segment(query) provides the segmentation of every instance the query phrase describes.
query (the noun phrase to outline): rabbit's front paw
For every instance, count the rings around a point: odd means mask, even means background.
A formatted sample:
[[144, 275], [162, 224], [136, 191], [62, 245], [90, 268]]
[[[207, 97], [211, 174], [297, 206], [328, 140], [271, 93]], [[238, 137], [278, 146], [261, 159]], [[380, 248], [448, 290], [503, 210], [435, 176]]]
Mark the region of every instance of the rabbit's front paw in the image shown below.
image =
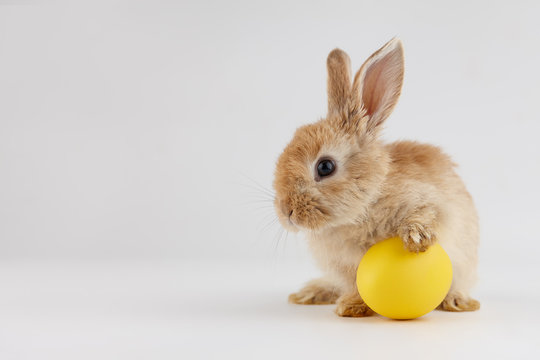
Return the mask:
[[400, 232], [400, 236], [403, 241], [405, 246], [409, 251], [418, 253], [426, 251], [429, 246], [435, 243], [436, 239], [435, 234], [426, 226], [422, 225], [418, 223], [413, 223], [411, 224], [407, 224], [403, 226]]

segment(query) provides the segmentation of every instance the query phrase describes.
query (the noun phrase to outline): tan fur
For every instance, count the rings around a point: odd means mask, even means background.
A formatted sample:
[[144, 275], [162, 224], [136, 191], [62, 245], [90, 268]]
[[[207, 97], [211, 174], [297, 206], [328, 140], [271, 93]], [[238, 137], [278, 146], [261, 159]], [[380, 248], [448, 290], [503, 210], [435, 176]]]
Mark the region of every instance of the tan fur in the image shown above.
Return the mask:
[[340, 297], [337, 301], [337, 306], [335, 311], [337, 315], [345, 317], [364, 317], [373, 315], [374, 313], [365, 303], [357, 292], [355, 293], [346, 294]]
[[334, 304], [339, 296], [338, 289], [336, 289], [332, 283], [324, 280], [326, 279], [317, 279], [310, 282], [303, 288], [299, 292], [291, 294], [289, 297], [289, 303], [308, 305], [306, 304]]
[[[356, 268], [365, 251], [376, 242], [397, 235], [403, 239], [405, 247], [412, 251], [423, 251], [437, 240], [445, 249], [451, 258], [454, 270], [454, 278], [450, 292], [439, 308], [451, 311], [477, 310], [480, 304], [468, 296], [476, 271], [478, 236], [477, 216], [471, 197], [454, 169], [453, 161], [437, 147], [408, 141], [386, 144], [378, 139], [381, 126], [397, 102], [403, 77], [403, 52], [400, 40], [392, 40], [367, 60], [358, 72], [352, 85], [348, 56], [341, 50], [332, 51], [327, 62], [329, 75], [328, 87], [329, 109], [327, 117], [316, 123], [299, 128], [277, 162], [274, 185], [276, 192], [275, 205], [279, 220], [288, 230], [305, 232], [315, 259], [326, 274], [324, 278], [312, 281], [303, 289], [289, 298], [292, 303], [309, 304], [337, 302], [336, 313], [341, 316], [367, 316], [371, 312], [359, 297], [355, 286]], [[316, 163], [322, 157], [331, 157], [336, 163], [335, 174], [316, 181]]]
[[328, 88], [328, 114], [346, 107], [351, 94], [351, 80], [350, 59], [346, 53], [339, 49], [334, 49], [329, 55], [327, 60], [328, 78], [327, 86]]
[[480, 303], [476, 300], [469, 298], [465, 297], [462, 295], [451, 294], [445, 298], [441, 304], [439, 305], [437, 309], [456, 312], [467, 311], [477, 311], [480, 307]]

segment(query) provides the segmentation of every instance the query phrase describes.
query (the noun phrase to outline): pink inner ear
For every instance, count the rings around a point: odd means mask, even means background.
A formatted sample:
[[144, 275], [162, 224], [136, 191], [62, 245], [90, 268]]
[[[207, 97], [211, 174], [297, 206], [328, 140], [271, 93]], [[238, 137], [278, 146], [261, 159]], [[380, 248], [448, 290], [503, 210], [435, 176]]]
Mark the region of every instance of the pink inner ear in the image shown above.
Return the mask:
[[395, 63], [392, 65], [392, 56], [385, 56], [385, 57], [377, 61], [366, 69], [362, 98], [363, 104], [366, 110], [367, 115], [371, 116], [379, 110], [384, 104], [385, 98], [388, 92], [392, 93], [396, 90], [392, 88], [392, 76], [398, 75], [391, 69], [400, 65]]
[[397, 102], [400, 93], [403, 80], [403, 53], [400, 41], [393, 40], [376, 52], [366, 61], [357, 74], [354, 84], [355, 89], [355, 93], [360, 95], [361, 104], [365, 112], [369, 117], [367, 124], [368, 131], [372, 131], [380, 126], [390, 114]]

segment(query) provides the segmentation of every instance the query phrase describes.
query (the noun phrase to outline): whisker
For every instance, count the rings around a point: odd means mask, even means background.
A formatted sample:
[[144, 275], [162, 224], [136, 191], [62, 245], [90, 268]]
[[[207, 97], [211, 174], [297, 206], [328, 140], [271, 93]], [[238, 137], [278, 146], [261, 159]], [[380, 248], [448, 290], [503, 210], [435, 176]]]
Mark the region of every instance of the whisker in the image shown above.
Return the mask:
[[276, 196], [274, 190], [266, 187], [251, 177], [239, 171], [234, 171], [248, 181], [236, 182], [247, 190], [243, 196], [244, 200], [241, 205], [248, 206], [253, 215], [257, 211], [256, 217], [260, 218], [256, 227], [259, 233], [257, 237], [261, 239], [270, 237], [272, 239], [269, 245], [273, 247], [274, 259], [280, 251], [280, 244], [287, 243], [289, 232], [281, 226], [279, 219], [276, 213], [274, 204]]
[[[262, 233], [267, 231], [272, 226], [277, 223], [278, 219], [277, 217], [271, 215], [273, 215], [273, 214], [270, 215], [268, 215], [262, 220], [266, 222], [266, 224], [261, 228], [260, 232]], [[273, 217], [268, 221], [268, 218], [271, 216]]]
[[247, 175], [241, 172], [238, 172], [238, 173], [250, 181], [254, 185], [245, 184], [243, 185], [249, 186], [253, 188], [260, 190], [258, 191], [262, 191], [266, 194], [272, 197], [275, 195], [273, 191], [265, 187], [255, 180]]
[[273, 193], [269, 193], [268, 190], [263, 189], [255, 187], [249, 184], [237, 183], [240, 185], [255, 191], [256, 192], [249, 195], [255, 195], [270, 199], [272, 199], [274, 198], [274, 194]]
[[260, 206], [252, 208], [253, 211], [269, 213], [269, 214], [274, 215], [274, 213], [273, 206], [267, 205], [264, 205]]
[[277, 256], [277, 251], [279, 246], [280, 240], [283, 234], [284, 229], [281, 227], [280, 227], [276, 235], [278, 236], [274, 236], [275, 247], [274, 248], [274, 256]]
[[274, 206], [272, 202], [265, 200], [249, 200], [251, 201], [246, 201], [238, 204], [241, 205], [247, 206], [250, 205], [263, 205], [264, 207], [273, 208], [274, 208]]

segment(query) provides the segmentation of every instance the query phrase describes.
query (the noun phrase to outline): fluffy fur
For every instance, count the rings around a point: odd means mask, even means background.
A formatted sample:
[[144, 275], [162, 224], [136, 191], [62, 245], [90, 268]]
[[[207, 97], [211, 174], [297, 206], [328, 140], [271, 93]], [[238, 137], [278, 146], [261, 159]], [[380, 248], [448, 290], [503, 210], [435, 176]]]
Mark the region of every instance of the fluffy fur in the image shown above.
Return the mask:
[[[360, 298], [355, 286], [356, 268], [366, 250], [378, 241], [397, 235], [401, 237], [406, 248], [415, 252], [424, 251], [436, 241], [444, 247], [451, 259], [454, 271], [454, 279], [449, 293], [438, 308], [450, 311], [465, 311], [479, 309], [479, 303], [468, 296], [476, 274], [478, 235], [477, 216], [472, 199], [461, 180], [454, 170], [455, 165], [448, 156], [435, 146], [406, 141], [386, 144], [378, 138], [381, 126], [397, 103], [403, 80], [403, 52], [401, 42], [394, 38], [370, 57], [352, 79], [349, 58], [345, 52], [335, 48], [328, 56], [328, 113], [326, 118], [298, 129], [278, 160], [275, 173], [274, 187], [276, 192], [275, 205], [279, 220], [287, 230], [305, 232], [313, 255], [325, 274], [323, 278], [311, 281], [302, 289], [288, 298], [290, 302], [300, 304], [320, 304], [337, 303], [336, 313], [341, 316], [366, 316], [373, 313]], [[334, 159], [337, 170], [330, 176], [317, 179], [317, 161], [323, 157]]]

